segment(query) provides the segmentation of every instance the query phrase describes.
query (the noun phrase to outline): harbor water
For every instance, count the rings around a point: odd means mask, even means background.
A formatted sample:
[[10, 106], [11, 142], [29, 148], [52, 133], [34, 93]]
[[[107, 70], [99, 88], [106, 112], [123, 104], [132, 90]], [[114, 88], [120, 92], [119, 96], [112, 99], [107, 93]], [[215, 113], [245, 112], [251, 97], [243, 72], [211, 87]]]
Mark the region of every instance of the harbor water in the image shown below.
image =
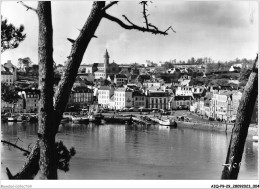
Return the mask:
[[[75, 147], [76, 151], [76, 155], [71, 159], [70, 166], [70, 170], [66, 173], [59, 170], [59, 179], [86, 180], [106, 179], [125, 180], [145, 180], [149, 179], [172, 180], [216, 180], [220, 179], [227, 152], [230, 139], [230, 134], [227, 135], [222, 132], [203, 131], [194, 129], [184, 128], [171, 129], [167, 127], [157, 125], [139, 128], [133, 128], [123, 125], [104, 124], [99, 126], [94, 124], [81, 125], [66, 123], [60, 127], [57, 137], [57, 141], [62, 140], [68, 148]], [[19, 146], [26, 149], [32, 147], [37, 137], [38, 124], [26, 123], [1, 123], [1, 139], [15, 143]], [[245, 180], [258, 179], [258, 143], [253, 141], [249, 135], [245, 145], [244, 152], [238, 179]], [[25, 159], [22, 152], [7, 145], [1, 145], [1, 179], [7, 179], [5, 168], [8, 167], [12, 173], [16, 173], [24, 163]]]

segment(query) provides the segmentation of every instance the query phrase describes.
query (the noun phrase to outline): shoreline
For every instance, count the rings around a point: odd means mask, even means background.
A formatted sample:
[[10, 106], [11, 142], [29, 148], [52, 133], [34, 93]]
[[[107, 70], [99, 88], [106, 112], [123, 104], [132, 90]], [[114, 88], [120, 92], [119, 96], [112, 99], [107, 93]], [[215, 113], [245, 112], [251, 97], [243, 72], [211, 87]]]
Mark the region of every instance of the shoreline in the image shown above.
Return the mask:
[[[218, 123], [218, 124], [196, 123], [190, 122], [176, 121], [177, 123], [177, 127], [181, 127], [195, 129], [211, 131], [221, 132], [225, 132], [226, 128], [226, 124]], [[254, 126], [251, 124], [248, 129], [248, 135], [257, 135], [258, 137], [258, 129], [257, 125]], [[227, 133], [232, 133], [232, 130], [234, 125], [228, 124], [227, 127]]]

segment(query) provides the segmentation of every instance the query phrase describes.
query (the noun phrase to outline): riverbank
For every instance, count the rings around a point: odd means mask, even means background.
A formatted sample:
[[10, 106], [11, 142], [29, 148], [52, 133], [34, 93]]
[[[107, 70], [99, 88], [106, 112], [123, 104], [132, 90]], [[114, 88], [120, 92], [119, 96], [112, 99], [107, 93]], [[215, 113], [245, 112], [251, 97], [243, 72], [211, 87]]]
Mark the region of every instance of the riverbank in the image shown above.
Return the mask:
[[[186, 111], [176, 111], [174, 115], [164, 116], [162, 116], [163, 119], [172, 118], [170, 119], [175, 119], [175, 120], [177, 123], [177, 127], [181, 127], [190, 128], [194, 129], [211, 131], [222, 132], [232, 133], [232, 130], [234, 126], [234, 123], [228, 124], [226, 130], [226, 124], [221, 122], [213, 121], [206, 120], [199, 117], [200, 116], [195, 116], [192, 114], [188, 114], [188, 112]], [[121, 112], [117, 114], [115, 114], [116, 116], [125, 115], [133, 115], [138, 117], [140, 116], [145, 116], [152, 117], [157, 116], [159, 115], [149, 114], [143, 115], [145, 114], [140, 115], [140, 113], [138, 112]], [[248, 131], [248, 135], [254, 136], [255, 135], [259, 136], [258, 135], [258, 128], [257, 124], [251, 124], [249, 127]], [[191, 122], [177, 121], [177, 116], [184, 116], [189, 118], [193, 120]], [[105, 113], [104, 115], [108, 117], [114, 115], [113, 113]]]
[[[234, 124], [228, 124], [226, 128], [226, 124], [220, 123], [216, 124], [216, 123], [209, 124], [205, 123], [198, 123], [188, 122], [176, 121], [177, 123], [177, 127], [182, 127], [195, 129], [204, 130], [212, 131], [223, 132], [232, 133], [232, 130], [234, 126]], [[258, 129], [257, 125], [250, 125], [249, 129], [248, 130], [248, 135], [253, 135], [251, 136], [257, 135], [258, 137]]]

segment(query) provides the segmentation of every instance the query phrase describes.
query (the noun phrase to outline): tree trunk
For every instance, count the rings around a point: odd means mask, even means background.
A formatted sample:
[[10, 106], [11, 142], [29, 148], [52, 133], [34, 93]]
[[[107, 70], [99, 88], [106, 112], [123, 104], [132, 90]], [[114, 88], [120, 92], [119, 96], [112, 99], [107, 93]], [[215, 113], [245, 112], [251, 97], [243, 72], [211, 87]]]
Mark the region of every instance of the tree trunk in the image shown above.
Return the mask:
[[84, 53], [87, 48], [90, 41], [94, 36], [96, 30], [102, 18], [103, 12], [102, 8], [106, 5], [104, 1], [98, 1], [93, 3], [91, 12], [78, 37], [72, 45], [72, 48], [65, 67], [66, 68], [60, 82], [57, 90], [55, 94], [55, 102], [54, 106], [55, 114], [55, 129], [57, 133], [63, 113], [65, 110], [71, 91], [73, 85], [77, 76], [78, 69], [81, 63]]
[[[232, 131], [232, 133], [229, 146], [225, 164], [224, 169], [223, 168], [221, 179], [237, 179], [240, 167], [242, 157], [245, 143], [248, 132], [248, 127], [249, 127], [253, 111], [258, 93], [258, 72], [254, 65], [252, 72], [246, 85], [239, 105], [236, 118], [236, 122]], [[257, 62], [258, 58], [256, 58], [255, 65]]]
[[38, 4], [37, 10], [39, 21], [39, 31], [38, 48], [39, 70], [39, 82], [40, 96], [38, 112], [39, 120], [38, 122], [39, 126], [38, 132], [40, 152], [40, 159], [39, 163], [40, 167], [40, 179], [57, 179], [57, 173], [56, 156], [55, 137], [56, 133], [54, 128], [53, 103], [53, 97], [54, 93], [53, 88], [53, 80], [54, 76], [53, 65], [53, 33], [52, 24], [51, 5], [51, 1], [40, 1]]

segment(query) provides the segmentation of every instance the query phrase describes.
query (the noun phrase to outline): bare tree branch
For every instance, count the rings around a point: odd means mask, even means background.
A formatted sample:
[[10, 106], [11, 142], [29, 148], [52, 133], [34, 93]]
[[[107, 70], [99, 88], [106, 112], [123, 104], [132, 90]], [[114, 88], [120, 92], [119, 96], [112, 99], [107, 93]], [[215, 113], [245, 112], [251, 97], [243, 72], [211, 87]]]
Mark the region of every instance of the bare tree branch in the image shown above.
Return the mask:
[[110, 3], [105, 6], [102, 10], [105, 11], [111, 7], [112, 6], [118, 3], [118, 1], [111, 1]]
[[147, 1], [142, 1], [139, 3], [143, 5], [143, 15], [145, 20], [146, 28], [149, 29], [149, 26], [147, 17], [148, 17], [146, 13], [147, 11], [146, 6], [148, 6], [147, 3]]
[[168, 35], [167, 31], [163, 31], [154, 29], [147, 28], [138, 26], [134, 24], [124, 15], [122, 16], [132, 25], [128, 25], [124, 23], [124, 22], [117, 18], [106, 13], [105, 14], [104, 12], [103, 17], [106, 18], [111, 21], [115, 22], [121, 26], [122, 27], [129, 30], [133, 30], [132, 29], [141, 31], [146, 32], [148, 32], [154, 34]]
[[29, 151], [22, 148], [18, 146], [17, 145], [7, 141], [3, 140], [0, 141], [4, 144], [7, 144], [16, 148], [26, 153], [26, 155], [30, 154], [30, 152]]
[[21, 3], [23, 6], [27, 8], [27, 12], [29, 9], [37, 13], [37, 9], [36, 9], [25, 4], [21, 1], [16, 2], [18, 3]]
[[73, 45], [75, 42], [75, 40], [68, 38], [66, 39], [71, 42]]
[[174, 31], [171, 25], [169, 28], [164, 31], [166, 32], [170, 30], [170, 29], [175, 33], [176, 33], [175, 29]]
[[134, 24], [124, 15], [122, 15], [125, 19], [125, 20], [131, 24], [132, 25], [136, 25]]

